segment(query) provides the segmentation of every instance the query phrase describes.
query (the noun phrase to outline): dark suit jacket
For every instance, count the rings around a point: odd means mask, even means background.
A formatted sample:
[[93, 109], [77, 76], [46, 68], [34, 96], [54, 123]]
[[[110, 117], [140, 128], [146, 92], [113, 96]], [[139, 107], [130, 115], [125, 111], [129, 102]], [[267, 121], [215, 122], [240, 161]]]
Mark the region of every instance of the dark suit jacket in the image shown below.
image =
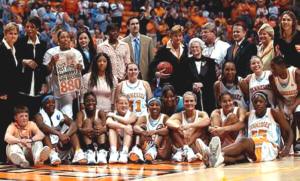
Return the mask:
[[240, 45], [239, 49], [237, 50], [235, 58], [233, 58], [233, 54], [234, 44], [229, 47], [226, 54], [225, 61], [232, 61], [235, 63], [237, 71], [237, 75], [242, 77], [244, 78], [249, 74], [251, 73], [250, 66], [250, 60], [253, 55], [257, 55], [257, 49], [256, 45], [249, 42], [248, 43], [246, 37]]
[[183, 60], [187, 58], [187, 52], [188, 52], [186, 47], [184, 47], [184, 49], [183, 53], [179, 59], [171, 53], [170, 49], [165, 46], [162, 46], [157, 52], [156, 56], [154, 57], [154, 61], [150, 64], [149, 71], [149, 82], [154, 83], [155, 83], [156, 79], [155, 74], [157, 65], [161, 62], [164, 61], [170, 62], [172, 64], [173, 68], [173, 72], [169, 78], [164, 80], [161, 79], [160, 85], [162, 86], [167, 83], [169, 83], [173, 85], [175, 89], [176, 93], [181, 95], [183, 92], [183, 86], [180, 84], [181, 80], [181, 78], [185, 75], [180, 75], [181, 71], [181, 64], [183, 61]]
[[90, 58], [90, 59], [89, 61], [86, 55], [83, 51], [82, 48], [77, 48], [77, 49], [81, 54], [83, 58], [84, 68], [81, 73], [82, 73], [82, 75], [86, 74], [88, 71], [89, 73], [90, 67], [96, 55], [96, 51], [89, 50]]
[[21, 63], [24, 59], [33, 59], [38, 65], [38, 67], [34, 70], [28, 67], [26, 67], [22, 68], [22, 74], [21, 81], [19, 87], [20, 87], [20, 91], [25, 93], [28, 94], [30, 93], [30, 90], [33, 72], [34, 72], [35, 76], [35, 92], [36, 96], [41, 90], [42, 84], [46, 83], [47, 69], [45, 65], [43, 65], [43, 59], [44, 55], [47, 50], [47, 43], [39, 39], [40, 43], [41, 44], [37, 44], [35, 49], [36, 53], [35, 57], [34, 59], [33, 50], [33, 45], [27, 43], [28, 39], [28, 37], [26, 36], [22, 38], [16, 43], [17, 55]]
[[[210, 58], [202, 56], [199, 60], [205, 65], [202, 65], [200, 74], [198, 74], [198, 73], [195, 62], [196, 59], [192, 57], [185, 60], [182, 65], [181, 74], [183, 78], [181, 84], [183, 84], [185, 88], [184, 87], [184, 92], [187, 91], [193, 91], [193, 83], [197, 82], [201, 82], [203, 85], [202, 91], [203, 109], [205, 111], [209, 114], [215, 109], [214, 85], [214, 84], [217, 79], [215, 68], [216, 65], [214, 60]], [[202, 107], [202, 106], [200, 102], [200, 94], [196, 92], [197, 98], [197, 104], [196, 108], [201, 111]]]

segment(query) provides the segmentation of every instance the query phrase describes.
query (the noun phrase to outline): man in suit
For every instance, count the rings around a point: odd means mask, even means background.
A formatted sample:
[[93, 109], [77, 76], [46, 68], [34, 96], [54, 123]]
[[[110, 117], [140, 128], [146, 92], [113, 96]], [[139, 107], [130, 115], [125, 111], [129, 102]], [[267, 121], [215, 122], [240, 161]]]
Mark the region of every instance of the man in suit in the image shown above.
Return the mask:
[[247, 75], [251, 73], [250, 68], [250, 60], [252, 56], [257, 54], [257, 49], [255, 44], [251, 43], [247, 40], [246, 33], [247, 35], [247, 29], [244, 23], [242, 22], [238, 22], [233, 25], [233, 35], [234, 43], [228, 48], [227, 53], [225, 59], [227, 61], [232, 61], [235, 63], [237, 71], [237, 75], [242, 77], [246, 77]]
[[127, 43], [129, 43], [128, 44], [130, 48], [130, 58], [132, 62], [136, 63], [139, 67], [141, 74], [141, 78], [144, 80], [148, 80], [148, 68], [150, 64], [154, 57], [154, 46], [151, 38], [147, 36], [143, 35], [139, 33], [140, 29], [140, 26], [139, 21], [137, 17], [131, 17], [127, 22], [127, 26], [129, 30], [129, 35], [124, 38], [123, 41]]

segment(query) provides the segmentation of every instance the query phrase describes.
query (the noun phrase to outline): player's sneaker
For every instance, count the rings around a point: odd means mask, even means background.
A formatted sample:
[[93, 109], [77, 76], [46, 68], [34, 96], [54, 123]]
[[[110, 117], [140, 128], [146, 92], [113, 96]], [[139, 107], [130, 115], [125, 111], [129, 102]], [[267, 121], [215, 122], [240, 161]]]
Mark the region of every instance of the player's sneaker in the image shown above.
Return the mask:
[[143, 161], [144, 161], [142, 150], [137, 146], [134, 146], [131, 151], [130, 150], [129, 157], [130, 161], [134, 162]]
[[58, 154], [55, 150], [51, 150], [49, 157], [50, 161], [50, 164], [54, 166], [60, 165], [61, 164], [61, 160], [58, 155]]
[[109, 163], [117, 163], [118, 162], [119, 154], [117, 151], [111, 151], [110, 154]]
[[191, 148], [187, 146], [185, 148], [184, 146], [183, 153], [188, 162], [192, 162], [196, 160], [198, 158], [192, 149], [193, 148]]
[[122, 151], [121, 153], [120, 151], [120, 156], [118, 162], [121, 163], [127, 163], [128, 161], [128, 152]]
[[210, 153], [209, 156], [209, 166], [212, 167], [217, 167], [221, 165], [224, 161], [224, 158], [221, 152], [221, 142], [219, 137], [218, 136], [214, 136], [216, 137], [213, 137], [209, 144]]
[[97, 154], [97, 163], [99, 164], [103, 163], [101, 164], [106, 164], [107, 163], [107, 159], [108, 151], [107, 151], [103, 149], [102, 149], [98, 151]]
[[156, 159], [157, 155], [157, 149], [155, 145], [152, 146], [146, 151], [145, 156], [145, 160], [150, 161], [150, 162]]
[[25, 156], [19, 153], [13, 153], [15, 152], [11, 153], [10, 158], [11, 162], [16, 165], [20, 166], [22, 168], [26, 168], [30, 166], [30, 163], [26, 160]]
[[92, 165], [96, 163], [96, 155], [95, 151], [89, 149], [89, 150], [86, 151], [86, 154], [87, 164]]
[[45, 162], [49, 157], [51, 150], [48, 146], [45, 146], [43, 147], [39, 150], [37, 150], [36, 158], [34, 160], [34, 165], [42, 165], [44, 164], [44, 160]]
[[172, 156], [172, 160], [178, 162], [182, 162], [183, 160], [183, 151], [180, 147], [179, 149], [177, 149], [176, 153]]
[[73, 158], [72, 163], [75, 164], [73, 163], [86, 164], [87, 162], [87, 160], [85, 155], [83, 151], [81, 150], [83, 149], [80, 149], [76, 151]]

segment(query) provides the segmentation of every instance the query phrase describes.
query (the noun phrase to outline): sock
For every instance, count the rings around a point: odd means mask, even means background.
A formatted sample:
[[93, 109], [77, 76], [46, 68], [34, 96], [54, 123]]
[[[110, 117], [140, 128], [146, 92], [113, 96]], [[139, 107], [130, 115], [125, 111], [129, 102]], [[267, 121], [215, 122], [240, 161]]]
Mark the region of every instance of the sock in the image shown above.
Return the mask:
[[105, 149], [103, 150], [107, 150], [106, 144], [98, 144], [98, 150]]
[[129, 150], [127, 146], [123, 146], [123, 147], [122, 151], [128, 153], [128, 149]]
[[111, 146], [110, 151], [112, 152], [116, 152], [117, 150], [118, 149], [114, 146]]
[[183, 148], [184, 149], [188, 149], [190, 147], [188, 145], [184, 145]]
[[87, 145], [86, 146], [86, 151], [89, 150], [94, 150], [94, 147], [92, 143]]

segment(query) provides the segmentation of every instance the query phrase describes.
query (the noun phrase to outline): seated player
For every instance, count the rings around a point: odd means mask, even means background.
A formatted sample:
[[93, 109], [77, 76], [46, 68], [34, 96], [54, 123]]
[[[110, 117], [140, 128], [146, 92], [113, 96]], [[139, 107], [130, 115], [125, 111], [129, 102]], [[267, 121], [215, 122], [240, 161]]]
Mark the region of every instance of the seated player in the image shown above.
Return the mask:
[[49, 157], [51, 165], [57, 165], [61, 164], [61, 159], [67, 163], [69, 162], [69, 158], [73, 156], [72, 164], [73, 163], [86, 164], [87, 160], [86, 161], [85, 155], [80, 146], [79, 140], [77, 134], [77, 126], [75, 122], [60, 111], [55, 108], [55, 99], [53, 95], [48, 95], [42, 99], [42, 107], [39, 113], [35, 117], [35, 121], [40, 129], [44, 132], [45, 136], [44, 140], [44, 144], [51, 148], [51, 152]]
[[45, 136], [33, 121], [29, 121], [29, 109], [25, 106], [18, 106], [14, 108], [14, 121], [8, 127], [6, 131], [4, 140], [8, 143], [6, 150], [6, 154], [8, 159], [14, 164], [23, 168], [29, 167], [30, 164], [29, 161], [33, 161], [35, 165], [40, 165], [44, 163], [44, 161], [48, 159], [50, 153], [50, 149], [47, 145], [43, 147], [42, 140]]
[[107, 116], [108, 117], [106, 123], [109, 129], [110, 154], [109, 163], [127, 163], [128, 161], [128, 152], [131, 145], [133, 133], [133, 126], [132, 126], [136, 121], [137, 117], [134, 113], [129, 111], [129, 102], [127, 97], [123, 95], [122, 95], [116, 99], [116, 111], [112, 113], [112, 112], [108, 113]]
[[176, 151], [172, 158], [174, 161], [181, 162], [186, 159], [189, 163], [197, 159], [195, 152], [198, 153], [199, 151], [196, 146], [195, 143], [199, 141], [206, 142], [207, 144], [208, 138], [207, 129], [210, 123], [209, 117], [206, 112], [196, 110], [195, 108], [197, 100], [197, 98], [195, 94], [189, 91], [183, 95], [184, 111], [174, 114], [167, 120], [166, 124], [168, 127], [171, 134], [171, 138], [175, 147]]
[[137, 134], [136, 141], [136, 145], [132, 149], [132, 150], [129, 154], [129, 159], [134, 162], [141, 161], [145, 161], [151, 162], [158, 157], [162, 159], [167, 159], [170, 154], [171, 149], [170, 144], [168, 141], [168, 130], [165, 123], [169, 117], [167, 115], [160, 113], [161, 107], [161, 102], [159, 98], [152, 97], [148, 102], [148, 115], [143, 116], [139, 117], [134, 127], [134, 133]]
[[214, 136], [219, 136], [221, 140], [222, 146], [223, 147], [224, 147], [233, 143], [234, 143], [238, 136], [243, 134], [241, 129], [243, 128], [244, 124], [243, 122], [245, 118], [246, 111], [241, 107], [234, 106], [233, 98], [231, 94], [227, 92], [225, 92], [220, 95], [219, 102], [221, 106], [221, 108], [220, 109], [216, 109], [212, 112], [211, 117], [211, 126], [209, 129], [210, 133]]
[[[213, 137], [209, 145], [209, 149], [202, 147], [204, 151], [209, 157], [208, 161], [206, 164], [211, 167], [217, 167], [223, 163], [230, 164], [238, 162], [244, 160], [249, 159], [249, 161], [254, 161], [258, 162], [265, 161], [269, 161], [273, 160], [277, 158], [277, 156], [283, 157], [288, 155], [293, 141], [293, 133], [284, 115], [281, 111], [268, 107], [268, 99], [266, 94], [262, 92], [257, 92], [252, 96], [252, 100], [254, 108], [246, 117], [247, 123], [248, 124], [247, 129], [248, 137], [239, 139], [238, 141], [232, 144], [225, 147], [221, 150], [221, 143], [219, 137]], [[283, 137], [284, 145], [283, 147], [280, 147], [281, 136]]]
[[[107, 163], [107, 151], [105, 150], [106, 146], [106, 125], [105, 121], [106, 121], [105, 113], [97, 109], [96, 108], [97, 102], [96, 95], [92, 92], [85, 93], [83, 98], [84, 100], [84, 107], [85, 109], [77, 113], [77, 118], [76, 120], [79, 131], [82, 136], [83, 141], [85, 145], [85, 150], [87, 158], [87, 164], [103, 163]], [[97, 144], [97, 150], [95, 150], [93, 143]], [[97, 160], [96, 158], [97, 155]]]

